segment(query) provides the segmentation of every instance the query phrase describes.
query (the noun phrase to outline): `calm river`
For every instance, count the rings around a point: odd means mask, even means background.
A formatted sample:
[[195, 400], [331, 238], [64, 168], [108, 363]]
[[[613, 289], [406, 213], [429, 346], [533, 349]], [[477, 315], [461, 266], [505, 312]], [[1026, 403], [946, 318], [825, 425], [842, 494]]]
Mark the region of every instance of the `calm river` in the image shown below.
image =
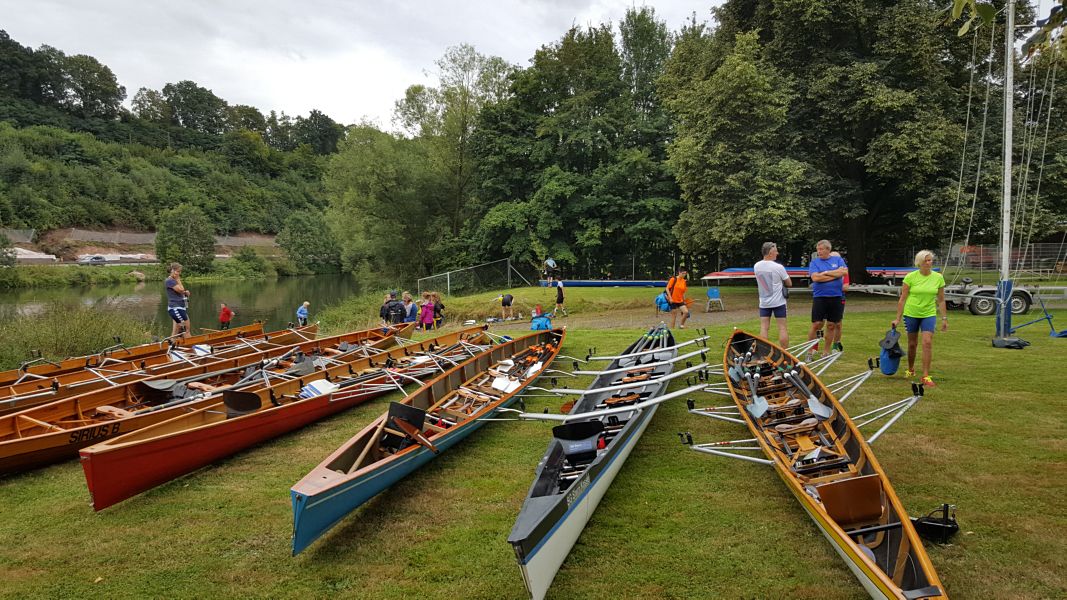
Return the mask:
[[[359, 292], [355, 279], [347, 275], [332, 274], [259, 281], [224, 281], [187, 284], [191, 294], [189, 305], [190, 321], [195, 332], [201, 327], [217, 328], [220, 303], [225, 302], [237, 313], [232, 325], [248, 324], [256, 320], [263, 321], [267, 330], [279, 329], [296, 320], [295, 310], [305, 300], [311, 302], [310, 313], [314, 322], [317, 311]], [[139, 318], [155, 320], [155, 333], [169, 334], [172, 325], [167, 314], [163, 281], [149, 281], [141, 284], [20, 290], [0, 293], [0, 323], [15, 315], [46, 312], [71, 302], [121, 310]]]

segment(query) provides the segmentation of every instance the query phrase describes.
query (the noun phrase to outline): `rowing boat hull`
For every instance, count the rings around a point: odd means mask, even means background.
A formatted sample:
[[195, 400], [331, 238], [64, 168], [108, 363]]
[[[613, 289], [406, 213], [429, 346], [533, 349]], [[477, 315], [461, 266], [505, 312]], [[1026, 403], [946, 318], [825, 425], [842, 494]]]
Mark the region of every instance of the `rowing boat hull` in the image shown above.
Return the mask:
[[[528, 552], [523, 552], [517, 545], [515, 549], [521, 572], [528, 591], [534, 600], [543, 599], [560, 568], [580, 536], [610, 486], [650, 422], [658, 407], [653, 406], [644, 410], [641, 416], [632, 420], [633, 427], [629, 429], [621, 443], [616, 445], [616, 450], [593, 468], [574, 486], [575, 490], [582, 489], [575, 502], [564, 495], [531, 499], [553, 503], [552, 509], [546, 510], [548, 517], [544, 520], [553, 527], [543, 534], [541, 543]], [[535, 509], [544, 507], [530, 506]]]
[[[81, 370], [87, 367], [94, 367], [113, 362], [131, 361], [166, 353], [171, 347], [171, 341], [161, 341], [112, 351], [106, 354], [98, 354], [69, 358], [54, 364], [41, 364], [28, 367], [25, 371], [17, 369], [0, 372], [0, 386], [4, 386], [38, 377], [50, 377]], [[173, 345], [186, 347], [198, 344], [213, 343], [235, 339], [242, 336], [261, 335], [263, 331], [261, 322], [239, 327], [228, 330], [211, 332], [185, 338], [174, 338]], [[32, 376], [27, 379], [27, 373]]]
[[[350, 453], [359, 453], [359, 448], [378, 443], [375, 434], [387, 422], [388, 413], [378, 418], [335, 451], [292, 488], [291, 497], [294, 517], [293, 534], [293, 555], [301, 552], [352, 511], [436, 457], [432, 451], [421, 445], [411, 445], [350, 473], [335, 471], [328, 466], [337, 463]], [[399, 403], [418, 407], [416, 400], [434, 403], [427, 399], [446, 398], [464, 383], [485, 373], [494, 362], [548, 341], [553, 341], [555, 349], [535, 374], [522, 381], [521, 385], [463, 421], [433, 436], [432, 441], [439, 453], [443, 453], [484, 425], [483, 419], [490, 418], [513, 403], [515, 397], [534, 381], [550, 366], [563, 342], [566, 330], [551, 330], [528, 335], [499, 345], [479, 354], [432, 379]]]
[[[563, 489], [564, 471], [568, 461], [564, 448], [570, 437], [559, 438], [557, 430], [537, 468], [535, 477], [508, 539], [514, 550], [527, 590], [535, 600], [543, 598], [560, 568], [619, 471], [656, 413], [657, 405], [612, 416], [625, 424], [590, 461], [579, 460], [581, 473]], [[567, 421], [579, 427], [584, 423], [604, 423], [605, 416], [595, 417], [596, 410], [614, 397], [615, 391], [611, 387], [627, 380], [626, 375], [654, 363], [648, 376], [657, 375], [638, 387], [628, 388], [649, 400], [661, 395], [668, 386], [673, 364], [660, 361], [673, 359], [677, 353], [672, 335], [662, 325], [645, 334], [614, 359], [607, 369], [595, 378], [585, 394], [575, 401]]]
[[[280, 406], [131, 446], [116, 448], [112, 451], [88, 452], [89, 448], [81, 451], [81, 462], [89, 489], [94, 510], [98, 511], [168, 481], [196, 470], [242, 450], [300, 428], [381, 395], [384, 392], [347, 394], [340, 392]], [[225, 411], [226, 407], [215, 398], [213, 403], [196, 411]], [[197, 418], [194, 412], [176, 418]]]
[[[294, 518], [293, 543], [293, 556], [299, 553], [354, 510], [434, 459], [437, 455], [425, 448], [419, 447], [413, 451], [394, 455], [395, 460], [388, 460], [378, 468], [347, 481], [343, 484], [331, 489], [327, 493], [310, 496], [293, 489], [291, 495]], [[442, 454], [483, 426], [484, 422], [474, 419], [466, 426], [455, 428], [433, 441]], [[493, 410], [485, 416], [493, 417], [499, 411]]]
[[[373, 391], [340, 389], [330, 394], [312, 397], [220, 421], [210, 419], [210, 412], [226, 413], [226, 406], [216, 398], [212, 404], [143, 429], [126, 442], [121, 438], [87, 448], [79, 452], [94, 510], [98, 511], [262, 442], [267, 441], [382, 395], [391, 391], [385, 388]], [[432, 342], [440, 345], [471, 331], [465, 330], [454, 335], [423, 341], [422, 346]], [[362, 382], [363, 386], [388, 383], [388, 378], [384, 376]]]
[[21, 472], [78, 457], [79, 450], [102, 441], [169, 419], [186, 410], [196, 410], [216, 402], [215, 397], [208, 400], [195, 401], [109, 422], [100, 423], [17, 439], [0, 442], [0, 476]]
[[[135, 360], [118, 361], [101, 368], [85, 368], [54, 376], [49, 379], [28, 381], [0, 387], [0, 416], [97, 390], [160, 377], [171, 372], [192, 364], [180, 358], [171, 351]], [[296, 330], [283, 330], [262, 335], [243, 335], [243, 339], [253, 342], [269, 342], [281, 347], [314, 340], [318, 327], [316, 323]], [[230, 358], [258, 353], [247, 345], [238, 343], [214, 349], [212, 353], [199, 358]], [[237, 338], [232, 338], [224, 342], [232, 342]]]
[[[842, 559], [873, 600], [895, 600], [901, 598], [885, 586], [871, 570], [869, 565], [847, 546], [851, 546], [834, 531], [836, 527], [829, 524], [822, 513], [816, 509], [809, 503], [798, 497], [797, 499], [823, 535]], [[796, 498], [796, 492], [791, 485], [790, 489]]]
[[[218, 396], [209, 395], [201, 398], [179, 403], [116, 419], [103, 421], [97, 420], [82, 426], [56, 431], [0, 441], [0, 476], [24, 471], [77, 457], [81, 449], [167, 420], [191, 411], [196, 411], [218, 403]], [[19, 419], [22, 414], [32, 418], [36, 413], [41, 415], [40, 421], [49, 422], [43, 415], [51, 411], [56, 414], [70, 412], [65, 410], [53, 409], [53, 405], [47, 405], [6, 416], [7, 419]], [[85, 396], [95, 398], [97, 393], [118, 397], [122, 391], [114, 387]], [[56, 401], [55, 405], [74, 404], [85, 398], [80, 396]], [[105, 399], [96, 402], [93, 407], [108, 403]]]
[[[844, 450], [849, 460], [848, 469], [856, 468], [854, 473], [833, 473], [837, 466], [816, 470], [795, 468], [784, 457], [781, 446], [790, 435], [787, 431], [780, 434], [747, 411], [749, 392], [735, 385], [732, 377], [727, 377], [728, 386], [741, 415], [788, 488], [872, 598], [906, 599], [906, 588], [914, 594], [929, 591], [922, 598], [947, 598], [942, 585], [900, 501], [880, 464], [842, 406], [810, 370], [798, 364], [796, 358], [766, 340], [740, 331], [735, 331], [724, 352], [724, 373], [729, 370], [734, 358], [742, 353], [735, 348], [740, 344], [752, 344], [751, 348], [769, 348], [769, 354], [778, 358], [768, 360], [769, 364], [792, 364], [821, 403], [834, 413], [817, 427], [827, 427], [822, 437], [834, 445], [819, 446], [832, 450]], [[876, 538], [869, 547], [859, 545], [846, 530], [859, 532], [864, 524], [836, 522], [826, 508], [833, 498], [825, 495], [831, 486], [853, 482], [866, 478], [877, 479], [882, 513], [876, 523], [887, 527], [884, 538]], [[858, 511], [866, 513], [867, 507], [859, 507], [865, 499], [859, 488], [844, 488], [857, 491], [845, 499]], [[792, 456], [812, 455], [798, 449]], [[897, 531], [896, 546], [892, 544], [893, 531]], [[824, 478], [817, 475], [828, 471], [832, 473]], [[884, 569], [879, 563], [884, 561], [887, 565]], [[892, 565], [887, 561], [896, 556]], [[837, 509], [843, 516], [847, 512]]]

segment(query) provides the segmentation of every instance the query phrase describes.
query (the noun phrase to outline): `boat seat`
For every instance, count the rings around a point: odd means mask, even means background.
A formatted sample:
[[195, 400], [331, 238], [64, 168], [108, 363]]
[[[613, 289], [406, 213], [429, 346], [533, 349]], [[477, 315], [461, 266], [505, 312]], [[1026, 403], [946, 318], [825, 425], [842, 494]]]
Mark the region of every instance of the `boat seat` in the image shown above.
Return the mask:
[[783, 423], [775, 426], [774, 428], [776, 432], [785, 435], [794, 435], [811, 431], [819, 424], [818, 419], [813, 417], [809, 417], [798, 423], [794, 424]]
[[845, 529], [855, 528], [880, 521], [885, 511], [885, 501], [881, 480], [878, 473], [835, 481], [816, 486], [826, 512], [839, 526]]
[[553, 428], [553, 436], [560, 441], [567, 462], [573, 465], [579, 465], [593, 460], [597, 454], [597, 443], [604, 429], [604, 422], [595, 420], [566, 423]]
[[124, 409], [108, 405], [103, 405], [96, 408], [96, 412], [115, 418], [123, 418], [133, 416], [132, 412]]

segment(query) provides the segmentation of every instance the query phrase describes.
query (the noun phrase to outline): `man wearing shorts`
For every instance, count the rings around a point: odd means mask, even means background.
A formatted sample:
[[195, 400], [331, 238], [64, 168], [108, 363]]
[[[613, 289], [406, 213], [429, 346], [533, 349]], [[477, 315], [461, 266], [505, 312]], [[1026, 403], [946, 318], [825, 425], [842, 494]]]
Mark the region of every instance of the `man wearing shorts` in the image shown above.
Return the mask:
[[810, 278], [813, 298], [812, 309], [812, 325], [809, 332], [808, 341], [816, 339], [818, 332], [826, 326], [826, 340], [835, 340], [837, 329], [841, 324], [844, 308], [843, 301], [843, 278], [848, 271], [845, 261], [839, 256], [831, 256], [832, 246], [828, 240], [820, 240], [817, 244], [817, 255], [812, 259], [808, 269]]
[[514, 318], [513, 310], [512, 306], [514, 297], [511, 293], [501, 295], [502, 320], [510, 320]]
[[190, 330], [190, 325], [187, 308], [187, 299], [190, 294], [188, 290], [184, 288], [180, 278], [182, 266], [176, 262], [169, 266], [167, 279], [165, 281], [165, 288], [167, 299], [167, 311], [173, 322], [172, 337], [180, 334], [183, 338], [188, 337]]
[[761, 337], [767, 339], [769, 335], [771, 316], [775, 318], [778, 328], [778, 337], [779, 345], [784, 348], [788, 347], [786, 287], [791, 287], [791, 281], [784, 267], [775, 260], [779, 255], [775, 242], [765, 242], [762, 247], [762, 253], [763, 259], [754, 265], [753, 269], [759, 292], [759, 312], [761, 327]]

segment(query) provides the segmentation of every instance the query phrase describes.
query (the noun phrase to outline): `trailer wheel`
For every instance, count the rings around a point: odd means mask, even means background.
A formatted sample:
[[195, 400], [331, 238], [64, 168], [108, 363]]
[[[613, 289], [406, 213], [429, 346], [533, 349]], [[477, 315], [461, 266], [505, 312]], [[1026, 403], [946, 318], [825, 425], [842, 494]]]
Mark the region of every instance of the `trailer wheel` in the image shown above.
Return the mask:
[[1021, 315], [1029, 312], [1032, 302], [1030, 298], [1027, 294], [1017, 293], [1013, 293], [1011, 300], [1011, 312], [1015, 315]]
[[972, 314], [980, 316], [986, 316], [995, 314], [997, 304], [992, 293], [980, 293], [972, 296], [968, 304], [968, 308]]

